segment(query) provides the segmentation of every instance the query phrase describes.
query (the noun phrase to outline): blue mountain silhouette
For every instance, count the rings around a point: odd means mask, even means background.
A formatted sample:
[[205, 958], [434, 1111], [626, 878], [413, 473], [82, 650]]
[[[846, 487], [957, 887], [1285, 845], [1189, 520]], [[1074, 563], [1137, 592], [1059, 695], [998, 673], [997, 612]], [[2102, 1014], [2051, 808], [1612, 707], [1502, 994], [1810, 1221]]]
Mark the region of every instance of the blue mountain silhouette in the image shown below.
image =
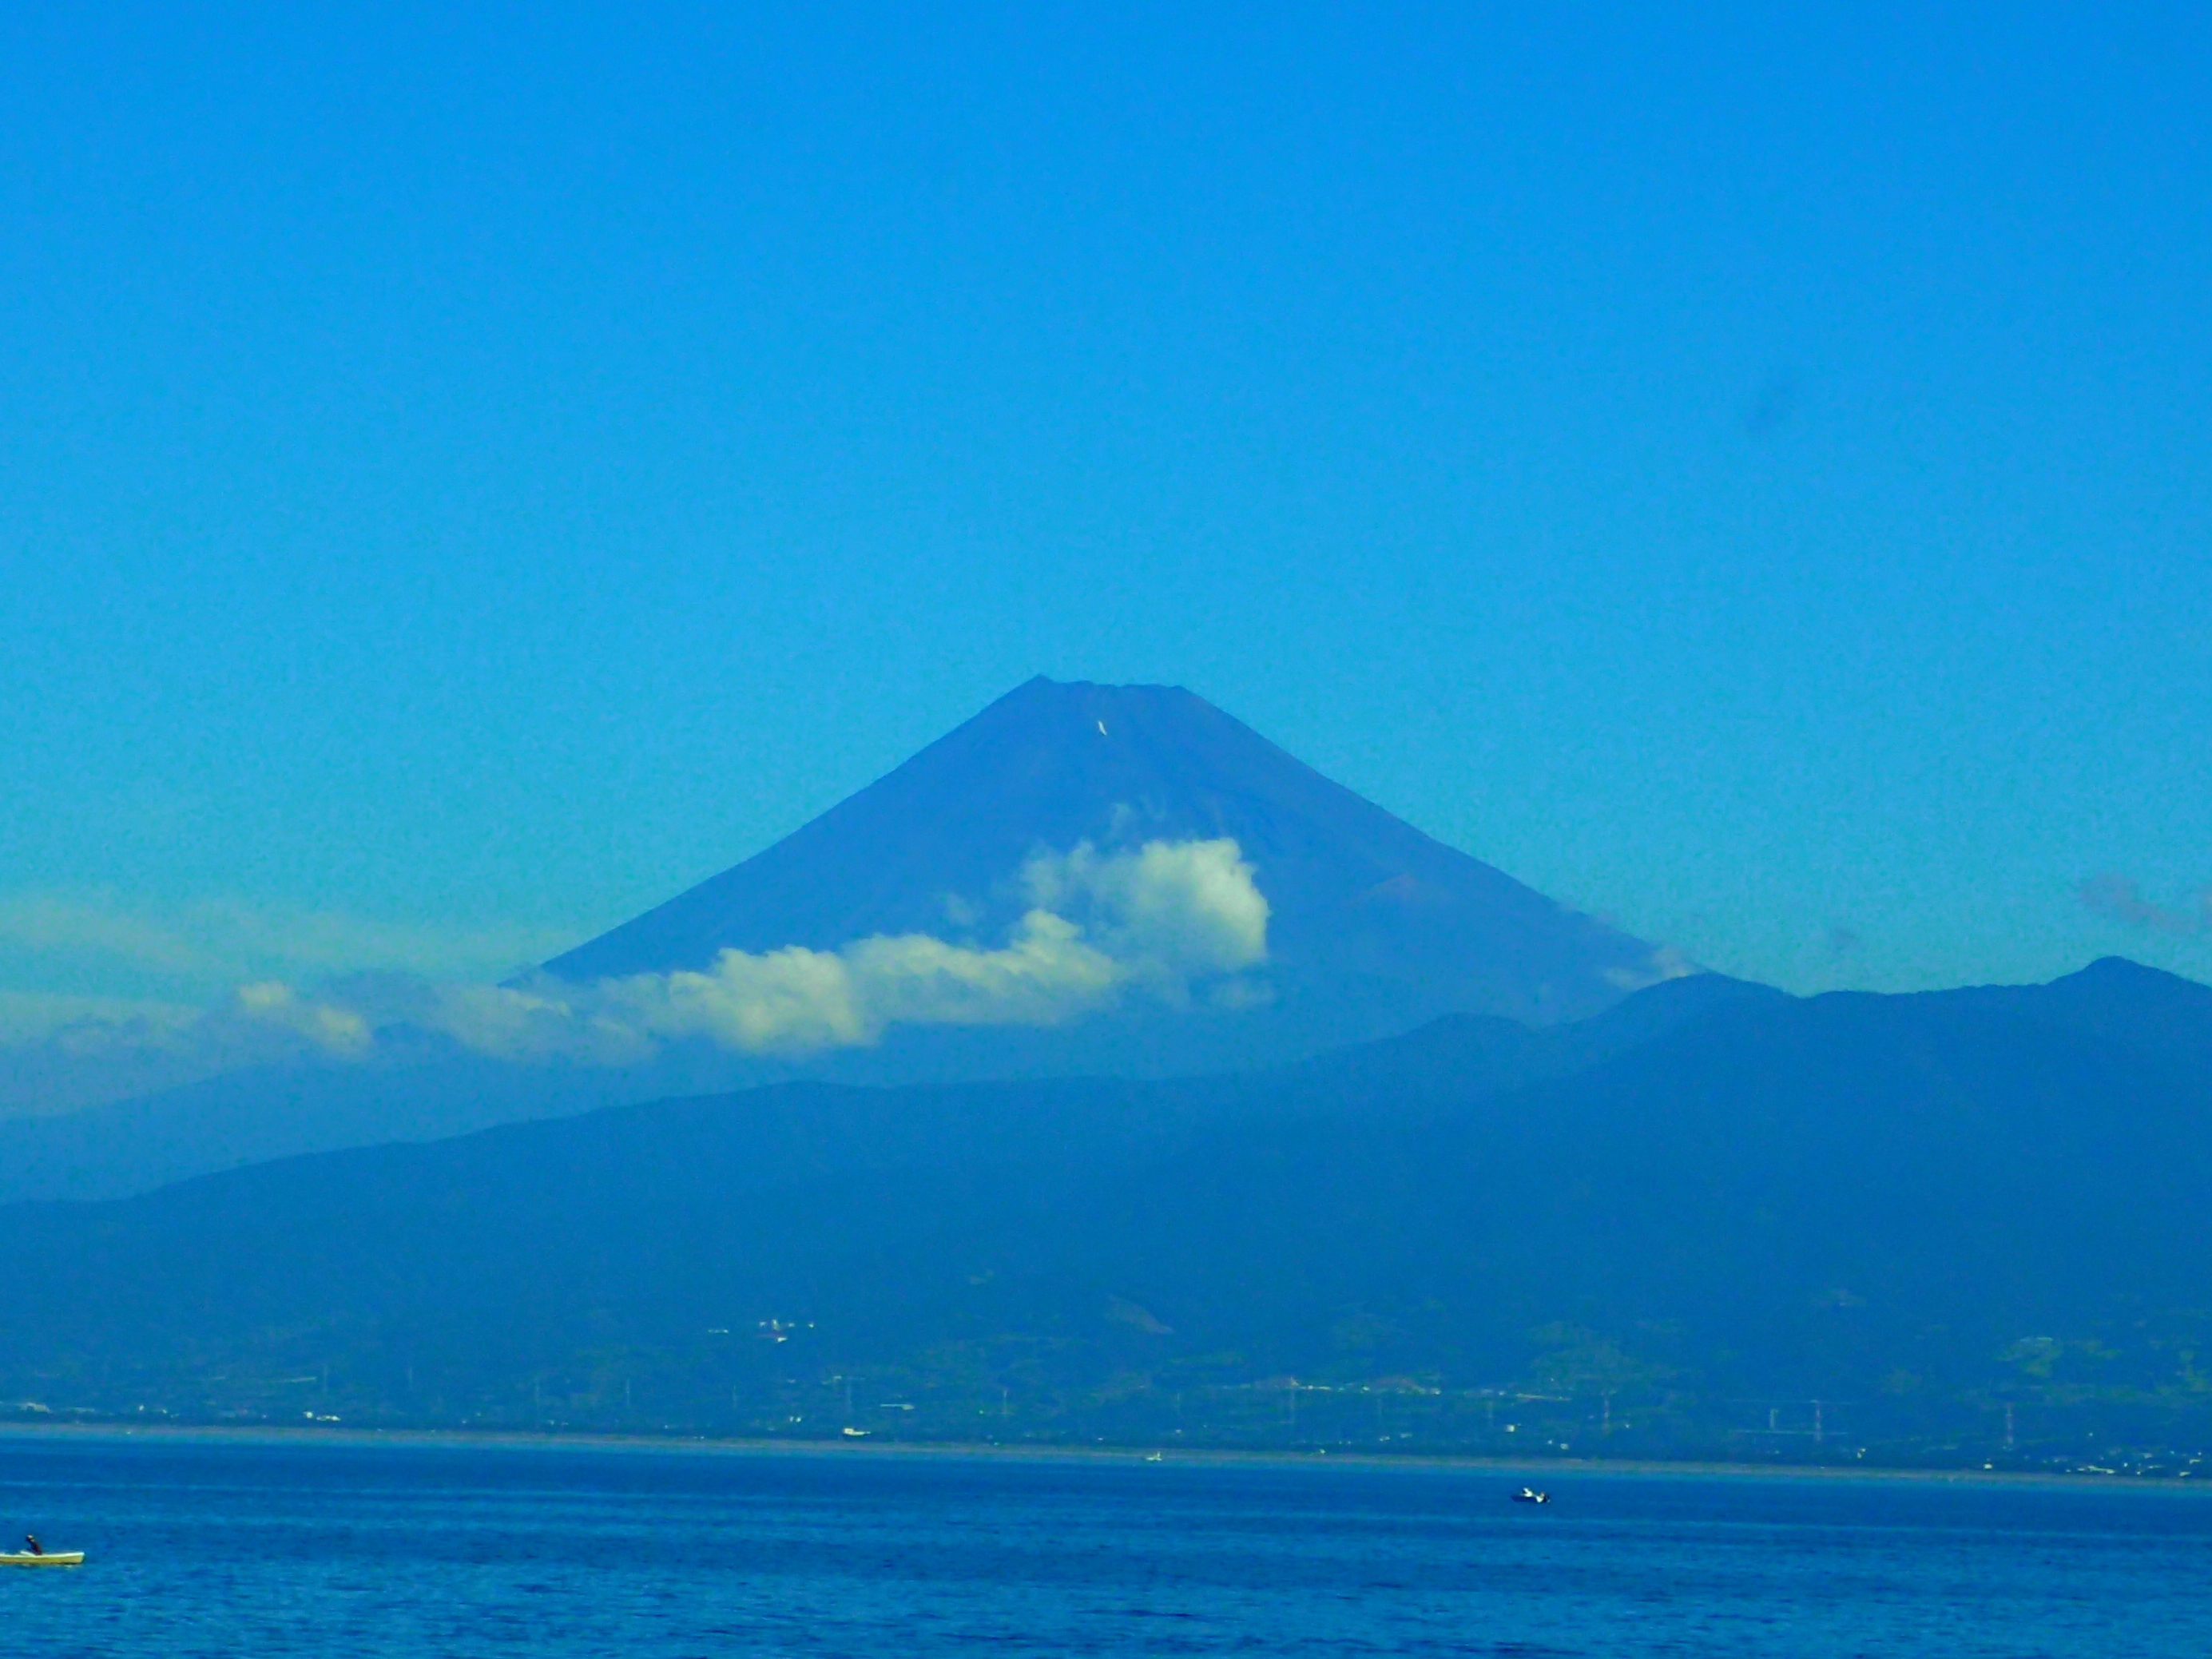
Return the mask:
[[828, 950], [871, 934], [944, 933], [951, 913], [983, 932], [1011, 923], [1020, 905], [1012, 881], [1029, 856], [1088, 843], [1106, 852], [1154, 840], [1235, 839], [1271, 907], [1268, 973], [1285, 1005], [1277, 1024], [1304, 1030], [1324, 1010], [1332, 1037], [1346, 1041], [1409, 1027], [1445, 1012], [1486, 1012], [1534, 1023], [1583, 1017], [1655, 976], [1653, 947], [1555, 902], [1480, 860], [1441, 843], [1316, 771], [1196, 695], [1176, 687], [1055, 683], [1040, 677], [1019, 687], [878, 781], [754, 857], [546, 964], [553, 975], [579, 980], [707, 967], [723, 947], [759, 952], [793, 945]]

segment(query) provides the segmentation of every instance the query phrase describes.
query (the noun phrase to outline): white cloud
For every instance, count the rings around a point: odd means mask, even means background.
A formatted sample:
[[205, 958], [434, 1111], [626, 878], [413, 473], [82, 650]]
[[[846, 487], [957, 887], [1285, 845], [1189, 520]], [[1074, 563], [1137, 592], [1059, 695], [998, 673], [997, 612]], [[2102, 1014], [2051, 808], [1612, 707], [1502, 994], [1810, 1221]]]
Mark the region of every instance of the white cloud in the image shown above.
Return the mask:
[[0, 963], [52, 982], [58, 971], [73, 979], [164, 987], [172, 1000], [179, 992], [204, 995], [241, 982], [365, 970], [467, 979], [501, 975], [574, 943], [572, 932], [512, 927], [477, 928], [390, 922], [338, 912], [255, 904], [224, 897], [166, 906], [136, 905], [110, 893], [21, 890], [0, 896]]
[[78, 995], [0, 990], [0, 1046], [11, 1047], [50, 1040], [63, 1048], [92, 1050], [112, 1045], [115, 1032], [131, 1031], [138, 1041], [149, 1043], [174, 1037], [198, 1019], [201, 1011], [188, 1005], [161, 1000], [94, 995]]
[[1136, 853], [1100, 856], [1087, 842], [1064, 855], [1033, 858], [1024, 868], [1024, 879], [1034, 902], [1048, 909], [1091, 915], [1103, 945], [1121, 961], [1150, 964], [1180, 980], [1206, 972], [1231, 972], [1264, 962], [1269, 907], [1235, 840], [1148, 842]]
[[1061, 916], [1040, 908], [1025, 914], [1006, 948], [988, 951], [953, 945], [927, 935], [865, 939], [848, 952], [860, 986], [862, 1006], [877, 1023], [1052, 1025], [1111, 1001], [1128, 971], [1127, 964], [1085, 939], [1081, 927]]
[[[540, 977], [526, 988], [501, 985], [413, 985], [404, 1012], [387, 1014], [453, 1038], [479, 1053], [508, 1060], [569, 1060], [595, 1065], [626, 1065], [650, 1059], [655, 1046], [653, 1037], [602, 1004], [597, 988], [575, 988]], [[398, 1000], [388, 994], [381, 1001], [387, 1009]]]
[[842, 1046], [869, 1041], [874, 1034], [860, 1015], [850, 967], [842, 955], [794, 946], [760, 955], [725, 949], [709, 971], [648, 975], [602, 982], [599, 995], [611, 1014], [654, 1036], [706, 1036], [726, 1047], [750, 1050]]
[[1634, 969], [1617, 968], [1605, 969], [1603, 977], [1625, 993], [1632, 993], [1669, 980], [1694, 975], [1704, 971], [1671, 946], [1663, 945], [1653, 950], [1644, 963]]
[[291, 987], [278, 981], [264, 981], [240, 987], [236, 994], [239, 1008], [247, 1018], [266, 1023], [306, 1039], [317, 1048], [340, 1058], [366, 1054], [374, 1042], [369, 1021], [355, 1010], [301, 998]]
[[[709, 969], [609, 980], [592, 988], [537, 992], [600, 1027], [649, 1038], [701, 1036], [743, 1051], [799, 1050], [872, 1043], [891, 1024], [1052, 1025], [1110, 1006], [1133, 988], [1180, 1001], [1193, 980], [1228, 975], [1265, 962], [1268, 908], [1234, 841], [1149, 842], [1135, 852], [1101, 855], [1087, 842], [1064, 854], [1040, 854], [1025, 864], [1020, 880], [1033, 905], [1000, 947], [955, 944], [930, 934], [874, 935], [829, 952], [793, 946], [766, 954], [724, 950]], [[485, 1040], [465, 1018], [445, 1028], [473, 1047]]]
[[[233, 1065], [289, 1059], [346, 1063], [366, 1060], [404, 1030], [435, 1033], [476, 1052], [514, 1060], [624, 1065], [648, 1060], [664, 1042], [700, 1038], [738, 1052], [798, 1052], [872, 1043], [893, 1025], [1052, 1025], [1079, 1018], [1133, 996], [1182, 1005], [1200, 988], [1210, 1005], [1227, 1008], [1266, 1002], [1269, 988], [1243, 975], [1266, 962], [1268, 906], [1235, 841], [1152, 842], [1133, 851], [1103, 854], [1090, 844], [1031, 858], [1018, 874], [1029, 908], [1000, 944], [958, 943], [927, 933], [871, 936], [833, 950], [722, 951], [710, 968], [576, 984], [539, 975], [519, 985], [441, 981], [390, 968], [420, 953], [404, 936], [345, 966], [375, 968], [304, 991], [283, 974], [254, 974], [215, 1006], [196, 1014], [170, 1003], [51, 998], [28, 1000], [14, 1012], [52, 1070], [71, 1056], [100, 1056], [117, 1079], [205, 1074]], [[172, 933], [99, 907], [20, 903], [0, 910], [0, 937], [58, 939], [167, 963], [204, 965], [236, 943], [240, 928], [208, 942], [187, 929]], [[293, 931], [292, 959], [321, 953], [312, 930]], [[0, 1110], [37, 1105], [0, 1091]], [[325, 945], [336, 957], [344, 930], [335, 924]]]
[[0, 1115], [64, 1111], [189, 1084], [239, 1067], [311, 1055], [355, 1062], [368, 1054], [372, 1035], [350, 1011], [305, 1003], [283, 986], [249, 986], [212, 1007], [197, 1008], [162, 1001], [0, 993]]

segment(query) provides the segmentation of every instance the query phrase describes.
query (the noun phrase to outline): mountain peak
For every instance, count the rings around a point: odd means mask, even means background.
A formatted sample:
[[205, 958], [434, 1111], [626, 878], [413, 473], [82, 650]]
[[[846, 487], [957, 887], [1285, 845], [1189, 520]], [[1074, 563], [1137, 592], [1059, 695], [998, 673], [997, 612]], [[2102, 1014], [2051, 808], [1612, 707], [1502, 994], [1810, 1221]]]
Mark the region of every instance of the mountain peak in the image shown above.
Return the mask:
[[2053, 983], [2082, 986], [2127, 986], [2154, 987], [2169, 990], [2189, 987], [2200, 993], [2206, 988], [2197, 981], [2120, 956], [2110, 955], [2094, 960], [2073, 974], [2063, 975]]
[[1401, 1029], [1455, 1009], [1541, 1022], [1589, 1013], [1656, 975], [1651, 947], [1555, 902], [1415, 829], [1312, 769], [1205, 699], [1179, 686], [1058, 682], [1040, 676], [1019, 685], [886, 775], [760, 854], [547, 964], [547, 972], [571, 981], [708, 969], [722, 951], [836, 951], [868, 938], [920, 936], [994, 944], [1018, 925], [1034, 900], [1023, 875], [1041, 857], [1133, 855], [1149, 844], [1235, 842], [1235, 854], [1266, 901], [1266, 957], [1247, 992], [1287, 1032], [1306, 1029], [1343, 1041]]

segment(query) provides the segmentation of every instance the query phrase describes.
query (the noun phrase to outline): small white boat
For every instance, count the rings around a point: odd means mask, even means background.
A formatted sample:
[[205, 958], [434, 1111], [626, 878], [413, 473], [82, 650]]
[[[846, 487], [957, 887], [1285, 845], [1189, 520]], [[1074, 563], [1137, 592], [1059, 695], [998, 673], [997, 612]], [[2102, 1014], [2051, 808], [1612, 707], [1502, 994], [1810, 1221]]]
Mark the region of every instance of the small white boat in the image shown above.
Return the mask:
[[1550, 1499], [1548, 1492], [1524, 1486], [1517, 1492], [1511, 1494], [1511, 1501], [1526, 1504], [1549, 1504]]
[[52, 1552], [40, 1553], [23, 1552], [0, 1553], [0, 1565], [40, 1566], [75, 1566], [82, 1565], [85, 1559], [83, 1553], [80, 1552]]

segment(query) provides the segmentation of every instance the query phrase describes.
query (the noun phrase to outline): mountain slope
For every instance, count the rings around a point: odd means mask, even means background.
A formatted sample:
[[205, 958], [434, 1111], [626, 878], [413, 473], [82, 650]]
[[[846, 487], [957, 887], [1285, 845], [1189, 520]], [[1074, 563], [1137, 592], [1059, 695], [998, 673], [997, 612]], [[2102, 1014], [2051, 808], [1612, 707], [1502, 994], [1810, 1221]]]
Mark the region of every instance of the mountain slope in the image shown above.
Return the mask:
[[[1341, 1037], [1376, 1035], [1455, 1008], [1536, 1021], [1581, 1017], [1654, 975], [1651, 947], [1565, 908], [1469, 856], [1441, 844], [1307, 767], [1202, 699], [1176, 687], [1060, 684], [1039, 678], [1016, 690], [885, 776], [759, 854], [546, 964], [550, 972], [572, 981], [707, 967], [723, 947], [761, 953], [794, 945], [825, 951], [868, 935], [945, 932], [949, 902], [982, 932], [1010, 924], [1023, 902], [1012, 884], [1025, 860], [1040, 850], [1129, 847], [1148, 840], [1235, 838], [1270, 906], [1269, 970], [1287, 1002], [1333, 1012]], [[1359, 1008], [1366, 1030], [1343, 1030], [1345, 1007]]]

